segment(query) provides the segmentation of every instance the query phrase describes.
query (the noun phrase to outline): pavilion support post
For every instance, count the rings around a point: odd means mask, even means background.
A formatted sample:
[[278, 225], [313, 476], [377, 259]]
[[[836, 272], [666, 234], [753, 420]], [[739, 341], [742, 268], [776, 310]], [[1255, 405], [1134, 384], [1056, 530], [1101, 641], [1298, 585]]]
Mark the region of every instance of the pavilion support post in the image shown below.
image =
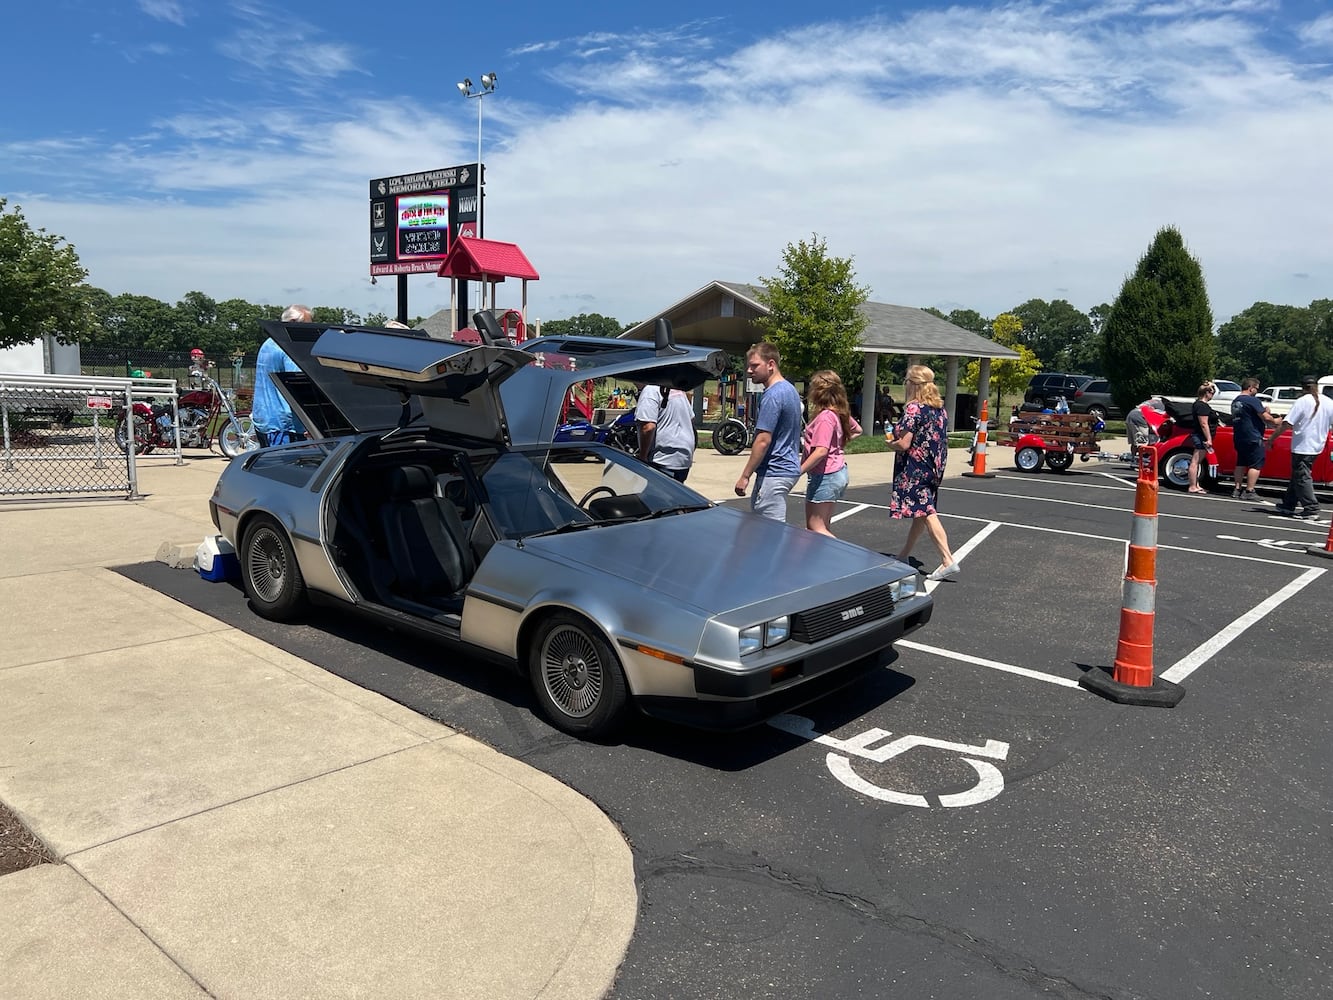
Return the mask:
[[[992, 359], [988, 357], [980, 357], [979, 362], [978, 393], [979, 402], [988, 398], [989, 391], [990, 373]], [[995, 413], [995, 422], [999, 421], [1001, 417], [998, 404]]]
[[877, 396], [877, 380], [878, 354], [868, 350], [864, 353], [863, 366], [863, 376], [861, 388], [862, 407], [859, 419], [865, 433], [873, 433], [874, 429], [875, 403]]
[[955, 430], [965, 430], [958, 425], [956, 404], [957, 400], [958, 372], [959, 365], [957, 356], [949, 356], [946, 363], [946, 381], [944, 398], [945, 412], [951, 416], [951, 428]]

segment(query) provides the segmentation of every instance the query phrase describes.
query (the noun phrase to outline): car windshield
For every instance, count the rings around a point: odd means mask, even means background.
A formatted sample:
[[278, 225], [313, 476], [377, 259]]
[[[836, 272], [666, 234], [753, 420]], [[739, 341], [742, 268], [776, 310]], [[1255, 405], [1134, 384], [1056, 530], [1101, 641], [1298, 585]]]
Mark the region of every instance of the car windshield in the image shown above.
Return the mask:
[[488, 462], [474, 460], [486, 491], [495, 526], [504, 537], [520, 539], [545, 534], [600, 528], [628, 522], [685, 513], [710, 507], [710, 500], [620, 451], [598, 445], [557, 445], [517, 449], [499, 454]]
[[1213, 384], [1219, 392], [1239, 392], [1241, 388], [1239, 384], [1228, 380], [1214, 380]]

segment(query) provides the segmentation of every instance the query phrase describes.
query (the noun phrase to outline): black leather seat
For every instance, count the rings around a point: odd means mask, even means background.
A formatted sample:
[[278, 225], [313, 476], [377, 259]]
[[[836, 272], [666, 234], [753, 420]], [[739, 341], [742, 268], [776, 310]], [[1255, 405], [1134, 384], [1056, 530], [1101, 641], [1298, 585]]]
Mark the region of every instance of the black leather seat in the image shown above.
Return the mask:
[[391, 470], [388, 483], [389, 497], [379, 508], [380, 525], [395, 577], [392, 591], [411, 600], [446, 610], [456, 610], [461, 607], [461, 592], [475, 571], [475, 562], [465, 538], [463, 525], [452, 503], [435, 495], [436, 477], [426, 466], [406, 466]]

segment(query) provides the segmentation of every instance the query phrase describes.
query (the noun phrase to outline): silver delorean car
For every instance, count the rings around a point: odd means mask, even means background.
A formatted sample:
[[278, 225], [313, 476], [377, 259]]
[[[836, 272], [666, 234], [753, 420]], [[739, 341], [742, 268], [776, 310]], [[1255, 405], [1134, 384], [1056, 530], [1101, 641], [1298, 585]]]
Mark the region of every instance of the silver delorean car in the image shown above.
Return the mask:
[[658, 320], [655, 342], [549, 336], [514, 346], [502, 338], [491, 314], [477, 313], [480, 345], [431, 338], [421, 332], [266, 321], [265, 328], [302, 370], [272, 375], [310, 439], [250, 453], [227, 465], [209, 501], [214, 524], [237, 551], [244, 590], [254, 611], [271, 620], [298, 619], [310, 601], [349, 606], [390, 628], [406, 630], [528, 675], [540, 707], [558, 728], [578, 736], [605, 737], [634, 711], [709, 728], [741, 728], [803, 704], [880, 667], [893, 642], [929, 621], [933, 605], [912, 567], [859, 546], [721, 506], [623, 452], [598, 444], [552, 444], [570, 387], [605, 376], [691, 390], [724, 371], [723, 352], [675, 345], [666, 320]]

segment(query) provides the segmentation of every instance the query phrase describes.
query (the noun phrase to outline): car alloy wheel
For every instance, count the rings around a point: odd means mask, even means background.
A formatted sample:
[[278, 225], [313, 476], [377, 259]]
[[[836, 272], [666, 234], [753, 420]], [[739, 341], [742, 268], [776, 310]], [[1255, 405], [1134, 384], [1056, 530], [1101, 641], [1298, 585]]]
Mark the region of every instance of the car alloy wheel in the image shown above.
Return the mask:
[[534, 690], [547, 715], [559, 729], [582, 736], [601, 735], [609, 732], [622, 720], [627, 701], [627, 688], [620, 664], [609, 646], [595, 628], [576, 615], [561, 611], [542, 623], [531, 647], [529, 668]]
[[1095, 405], [1089, 408], [1088, 413], [1096, 420], [1105, 422], [1107, 418], [1107, 412], [1105, 408], [1099, 405]]
[[263, 617], [278, 621], [292, 619], [303, 610], [306, 602], [306, 590], [302, 574], [287, 536], [274, 520], [262, 515], [247, 527], [242, 542], [240, 556], [243, 588], [253, 607]]

